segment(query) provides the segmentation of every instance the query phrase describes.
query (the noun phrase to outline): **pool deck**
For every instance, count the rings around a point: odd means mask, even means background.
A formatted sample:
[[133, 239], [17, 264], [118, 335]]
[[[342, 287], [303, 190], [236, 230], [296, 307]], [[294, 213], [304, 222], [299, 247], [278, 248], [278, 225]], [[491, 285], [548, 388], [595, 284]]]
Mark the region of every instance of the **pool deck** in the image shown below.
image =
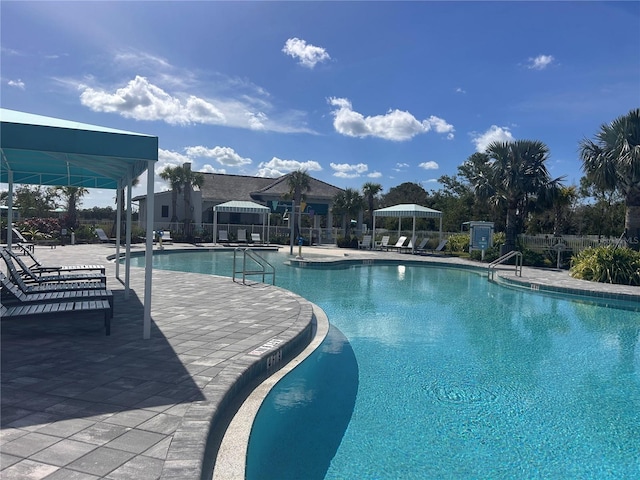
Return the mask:
[[[111, 244], [56, 247], [36, 247], [36, 255], [46, 264], [103, 264], [116, 301], [110, 336], [106, 337], [100, 316], [80, 316], [1, 322], [1, 384], [0, 477], [4, 479], [193, 479], [210, 477], [221, 435], [231, 413], [258, 382], [275, 372], [311, 340], [313, 327], [313, 304], [286, 290], [264, 284], [241, 285], [228, 278], [159, 270], [153, 271], [153, 286], [151, 340], [142, 340], [144, 275], [141, 268], [131, 268], [130, 298], [124, 299], [124, 287], [115, 276], [115, 264], [106, 258], [116, 252]], [[640, 303], [640, 287], [596, 284], [570, 278], [567, 272], [523, 267], [522, 277], [515, 277], [513, 267], [498, 270], [501, 279], [530, 289], [620, 298]], [[367, 265], [382, 262], [428, 262], [450, 267], [477, 268], [480, 264], [442, 255], [421, 256], [388, 252], [346, 250], [333, 247], [303, 247], [303, 259], [291, 261], [312, 269], [318, 263], [353, 262]], [[211, 248], [176, 244], [165, 246], [166, 251]], [[120, 266], [120, 276], [124, 279], [124, 266]], [[143, 251], [139, 245], [132, 252]]]

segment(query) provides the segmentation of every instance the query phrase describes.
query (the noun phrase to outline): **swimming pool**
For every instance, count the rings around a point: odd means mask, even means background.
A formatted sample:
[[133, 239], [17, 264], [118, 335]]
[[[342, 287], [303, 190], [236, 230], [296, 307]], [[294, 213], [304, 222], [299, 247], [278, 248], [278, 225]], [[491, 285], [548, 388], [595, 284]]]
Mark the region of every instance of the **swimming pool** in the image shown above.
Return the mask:
[[[249, 447], [247, 474], [248, 479], [448, 478], [637, 478], [640, 468], [640, 376], [637, 370], [640, 355], [636, 349], [640, 328], [639, 313], [601, 307], [496, 286], [477, 274], [456, 270], [398, 265], [331, 269], [303, 269], [280, 266], [281, 260], [271, 260], [278, 268], [276, 283], [305, 297], [322, 307], [333, 324], [329, 335], [318, 351], [278, 384], [264, 402], [255, 423]], [[160, 255], [153, 259], [157, 267], [229, 275], [230, 253]]]

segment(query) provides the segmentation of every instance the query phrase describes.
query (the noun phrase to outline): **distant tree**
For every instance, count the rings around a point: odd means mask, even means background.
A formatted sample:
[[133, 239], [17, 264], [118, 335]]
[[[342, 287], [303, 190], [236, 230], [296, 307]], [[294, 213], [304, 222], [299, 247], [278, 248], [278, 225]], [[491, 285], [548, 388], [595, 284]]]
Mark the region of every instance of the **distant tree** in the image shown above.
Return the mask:
[[425, 189], [420, 184], [409, 182], [405, 182], [396, 187], [392, 187], [387, 194], [383, 195], [381, 201], [381, 205], [385, 207], [401, 204], [416, 204], [426, 206], [428, 195]]
[[285, 198], [293, 200], [298, 211], [298, 215], [294, 214], [297, 212], [292, 212], [290, 218], [293, 223], [294, 236], [296, 239], [300, 236], [301, 202], [306, 199], [306, 192], [311, 190], [311, 178], [306, 170], [298, 170], [288, 174], [287, 179], [287, 184], [289, 188], [289, 191]]
[[603, 124], [593, 140], [585, 139], [580, 142], [580, 155], [583, 162], [583, 169], [591, 182], [604, 190], [618, 190], [624, 198], [626, 207], [625, 222], [625, 229], [630, 247], [636, 250], [640, 250], [640, 109], [631, 110], [628, 114], [617, 118], [609, 124]]
[[56, 208], [56, 203], [59, 199], [58, 194], [55, 188], [49, 188], [38, 186], [21, 185], [14, 192], [15, 197], [14, 206], [18, 209], [20, 216], [24, 219], [32, 217], [47, 217], [51, 215], [51, 211]]
[[373, 224], [373, 213], [375, 206], [375, 202], [377, 198], [379, 193], [382, 192], [383, 188], [379, 183], [368, 182], [363, 185], [362, 190], [367, 206], [367, 214], [368, 224], [370, 228]]
[[343, 226], [345, 238], [351, 235], [351, 219], [356, 218], [365, 207], [365, 200], [358, 190], [352, 188], [348, 188], [334, 196], [332, 211], [334, 214], [342, 216], [343, 220]]
[[82, 197], [88, 193], [87, 189], [82, 187], [64, 186], [56, 187], [64, 199], [67, 212], [63, 220], [62, 225], [63, 228], [75, 229], [78, 225], [78, 207], [81, 203]]
[[579, 195], [582, 200], [581, 204], [576, 209], [576, 214], [579, 233], [584, 234], [602, 235], [607, 237], [614, 236], [619, 237], [624, 228], [625, 214], [624, 198], [618, 190], [605, 190], [597, 186], [586, 176], [581, 178], [578, 190]]
[[553, 200], [554, 220], [554, 235], [561, 235], [566, 233], [567, 222], [571, 212], [571, 207], [579, 197], [576, 186], [561, 186], [553, 192], [555, 193]]
[[[119, 193], [120, 197], [120, 210], [121, 228], [121, 232], [125, 232], [126, 226], [126, 213], [125, 192], [125, 188], [122, 188]], [[111, 235], [112, 237], [116, 236], [117, 220], [117, 210], [114, 212], [115, 216], [112, 227]], [[131, 186], [134, 187], [139, 184], [140, 178], [139, 177], [132, 179]], [[117, 204], [117, 198], [116, 201]]]
[[554, 192], [559, 186], [561, 179], [552, 179], [546, 167], [549, 153], [546, 145], [538, 141], [522, 140], [511, 142], [495, 142], [487, 146], [486, 153], [489, 159], [485, 166], [477, 170], [476, 175], [472, 180], [476, 194], [482, 199], [498, 204], [504, 204], [507, 210], [505, 242], [502, 254], [515, 249], [517, 235], [523, 230], [524, 220], [535, 203], [547, 203], [553, 198]]

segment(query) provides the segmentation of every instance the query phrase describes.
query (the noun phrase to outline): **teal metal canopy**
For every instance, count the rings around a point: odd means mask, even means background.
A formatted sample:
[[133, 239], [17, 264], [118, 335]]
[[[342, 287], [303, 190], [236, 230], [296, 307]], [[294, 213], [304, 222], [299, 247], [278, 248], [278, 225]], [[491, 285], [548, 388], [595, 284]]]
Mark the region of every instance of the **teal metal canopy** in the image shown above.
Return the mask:
[[0, 182], [9, 184], [9, 171], [13, 174], [13, 183], [19, 184], [58, 185], [91, 188], [117, 189], [119, 180], [124, 186], [128, 179], [136, 178], [148, 168], [148, 161], [158, 161], [158, 137], [26, 113], [0, 108]]

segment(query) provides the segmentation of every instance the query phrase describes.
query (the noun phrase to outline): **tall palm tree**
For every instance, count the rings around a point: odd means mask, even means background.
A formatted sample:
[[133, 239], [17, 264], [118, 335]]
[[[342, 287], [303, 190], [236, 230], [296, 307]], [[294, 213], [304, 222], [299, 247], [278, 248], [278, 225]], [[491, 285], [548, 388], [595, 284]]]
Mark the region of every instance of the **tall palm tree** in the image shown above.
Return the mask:
[[177, 202], [178, 194], [182, 192], [185, 182], [183, 173], [185, 172], [181, 166], [167, 166], [160, 172], [159, 176], [164, 180], [168, 182], [171, 188], [172, 196], [172, 215], [170, 221], [172, 224], [178, 222], [177, 209]]
[[337, 194], [334, 198], [332, 210], [334, 214], [343, 216], [343, 227], [345, 234], [345, 238], [350, 235], [351, 224], [350, 219], [358, 216], [358, 215], [365, 207], [365, 200], [358, 190], [352, 188], [348, 188]]
[[293, 200], [296, 206], [299, 210], [297, 216], [293, 211], [291, 216], [293, 223], [294, 235], [297, 239], [300, 235], [300, 228], [301, 214], [302, 212], [300, 208], [302, 200], [306, 200], [306, 192], [311, 190], [311, 179], [306, 170], [298, 170], [288, 174], [287, 183], [289, 190], [287, 197]]
[[65, 220], [66, 227], [71, 228], [75, 228], [77, 225], [77, 208], [80, 203], [83, 196], [89, 192], [85, 187], [78, 187], [66, 186], [64, 187], [57, 187], [65, 198], [67, 213]]
[[507, 212], [505, 244], [501, 253], [505, 253], [515, 249], [517, 235], [522, 230], [525, 218], [533, 201], [549, 201], [560, 184], [561, 178], [551, 179], [545, 164], [549, 155], [548, 147], [543, 142], [527, 140], [519, 140], [512, 142], [495, 142], [489, 145], [486, 150], [488, 161], [487, 168], [478, 169], [476, 175], [472, 180], [476, 194], [482, 199], [488, 200], [496, 204], [505, 204]]
[[362, 190], [365, 200], [367, 204], [368, 214], [369, 227], [373, 226], [373, 220], [374, 202], [377, 196], [383, 189], [382, 185], [376, 183], [368, 182], [363, 185]]
[[640, 251], [640, 108], [631, 111], [626, 115], [619, 117], [609, 124], [603, 124], [593, 140], [585, 139], [580, 142], [580, 155], [583, 162], [583, 169], [589, 179], [597, 186], [606, 190], [617, 190], [623, 195], [626, 207], [625, 220], [625, 230], [630, 248]]
[[204, 184], [204, 175], [199, 172], [192, 172], [190, 163], [186, 163], [182, 167], [177, 167], [182, 169], [182, 176], [183, 184], [182, 189], [184, 193], [184, 205], [185, 211], [184, 232], [186, 236], [191, 235], [193, 216], [193, 209], [191, 199], [191, 195], [193, 187], [201, 188]]

